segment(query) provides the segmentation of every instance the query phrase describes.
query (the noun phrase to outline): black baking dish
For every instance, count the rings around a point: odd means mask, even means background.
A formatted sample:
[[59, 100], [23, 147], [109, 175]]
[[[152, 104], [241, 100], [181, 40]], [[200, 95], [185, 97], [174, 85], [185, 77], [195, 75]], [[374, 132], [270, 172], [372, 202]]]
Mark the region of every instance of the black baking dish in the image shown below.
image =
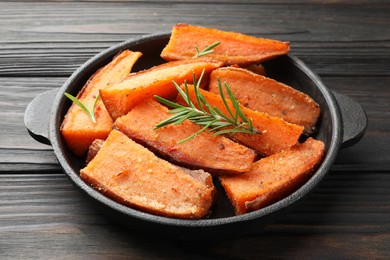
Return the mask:
[[78, 93], [88, 79], [95, 71], [109, 62], [119, 52], [124, 49], [143, 52], [143, 56], [134, 67], [134, 71], [149, 68], [164, 62], [160, 57], [161, 51], [169, 39], [170, 34], [158, 34], [129, 40], [112, 47], [100, 53], [89, 60], [73, 73], [61, 88], [44, 93], [34, 99], [28, 106], [25, 113], [25, 124], [32, 137], [41, 142], [51, 144], [55, 154], [63, 170], [72, 183], [96, 203], [98, 208], [112, 219], [130, 228], [178, 239], [215, 238], [223, 238], [259, 232], [264, 225], [274, 221], [287, 210], [300, 201], [313, 190], [329, 171], [336, 157], [338, 150], [344, 146], [351, 145], [360, 140], [365, 131], [367, 124], [367, 117], [361, 106], [347, 96], [332, 91], [323, 84], [320, 78], [307, 67], [303, 62], [293, 55], [286, 55], [263, 63], [268, 76], [291, 86], [310, 95], [321, 106], [321, 116], [317, 126], [318, 130], [314, 137], [323, 141], [326, 147], [325, 157], [322, 163], [310, 179], [296, 191], [283, 199], [269, 206], [247, 214], [236, 216], [228, 201], [223, 195], [219, 196], [218, 202], [211, 217], [207, 219], [197, 220], [186, 220], [162, 217], [142, 212], [120, 204], [108, 198], [85, 183], [79, 176], [80, 169], [85, 166], [84, 160], [73, 155], [67, 148], [61, 136], [59, 131], [63, 118], [71, 103], [64, 95], [64, 91], [74, 95]]

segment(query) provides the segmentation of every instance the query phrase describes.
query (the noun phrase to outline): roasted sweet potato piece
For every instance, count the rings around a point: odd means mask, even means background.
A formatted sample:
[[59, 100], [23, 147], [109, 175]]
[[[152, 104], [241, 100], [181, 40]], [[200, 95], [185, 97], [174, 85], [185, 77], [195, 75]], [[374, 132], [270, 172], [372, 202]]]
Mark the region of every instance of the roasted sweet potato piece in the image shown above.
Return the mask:
[[100, 91], [102, 99], [106, 107], [113, 119], [117, 119], [119, 117], [128, 113], [134, 105], [152, 96], [157, 95], [166, 98], [172, 97], [177, 91], [172, 82], [173, 81], [181, 85], [185, 80], [188, 82], [192, 82], [194, 72], [198, 79], [204, 68], [206, 75], [212, 70], [223, 65], [219, 62], [205, 58], [201, 59], [192, 59], [165, 63], [137, 73], [132, 74], [124, 80], [110, 87]]
[[[166, 161], [155, 156], [152, 152], [133, 141], [124, 134], [117, 130], [112, 131], [97, 154], [87, 166], [81, 170], [81, 178], [85, 181], [104, 194], [119, 202], [134, 208], [142, 210], [153, 214], [178, 218], [191, 218], [195, 219], [207, 216], [210, 212], [210, 208], [212, 204], [215, 190], [213, 185], [206, 184], [198, 179], [194, 178], [184, 170]], [[197, 170], [192, 174], [204, 174], [203, 170]]]
[[255, 37], [234, 32], [228, 32], [215, 29], [185, 24], [176, 24], [173, 28], [169, 42], [162, 52], [161, 57], [168, 61], [188, 59], [196, 55], [196, 46], [200, 51], [216, 42], [221, 42], [218, 46], [214, 48], [214, 52], [206, 56], [223, 61], [225, 65], [230, 65], [234, 64], [243, 65], [247, 65], [252, 63], [256, 63], [289, 53], [289, 43], [280, 41]]
[[221, 135], [217, 136], [213, 136], [211, 132], [207, 131], [201, 133], [197, 137], [180, 144], [177, 143], [203, 128], [202, 127], [188, 120], [176, 125], [170, 125], [154, 130], [154, 126], [173, 115], [168, 113], [168, 109], [153, 99], [149, 99], [133, 107], [133, 108], [128, 114], [117, 119], [114, 124], [115, 128], [123, 132], [132, 139], [159, 154], [171, 162], [194, 169], [203, 169], [211, 173], [220, 174], [237, 174], [245, 172], [249, 170], [256, 156], [254, 151], [231, 140]]
[[304, 126], [307, 133], [311, 133], [313, 130], [320, 114], [320, 107], [313, 99], [304, 93], [282, 83], [261, 75], [257, 74], [245, 69], [233, 67], [224, 67], [213, 71], [210, 76], [209, 91], [213, 93], [219, 94], [218, 79], [223, 83], [226, 82], [229, 86], [236, 98], [246, 107], [256, 111], [264, 112], [270, 115], [282, 118], [286, 121], [295, 124]]
[[86, 163], [88, 164], [97, 154], [99, 150], [100, 150], [104, 143], [104, 140], [100, 139], [97, 139], [93, 141], [88, 150], [86, 158]]
[[[278, 117], [272, 117], [264, 113], [251, 110], [245, 107], [239, 106], [247, 118], [252, 119], [254, 127], [261, 133], [259, 134], [236, 133], [229, 136], [240, 143], [244, 144], [244, 145], [253, 149], [262, 155], [267, 156], [281, 151], [287, 149], [296, 144], [303, 131], [303, 127], [301, 126], [289, 123]], [[200, 89], [200, 92], [211, 106], [219, 108], [223, 113], [227, 115], [229, 114], [223, 102], [222, 98], [218, 95], [202, 89]], [[197, 105], [197, 100], [194, 88], [191, 84], [188, 88], [189, 95], [193, 103]], [[235, 110], [229, 99], [227, 99], [230, 108], [235, 114]], [[179, 95], [177, 101], [185, 106], [185, 103]]]
[[182, 171], [201, 183], [202, 184], [203, 184], [210, 188], [212, 192], [212, 199], [214, 204], [214, 200], [217, 195], [217, 191], [214, 186], [213, 182], [213, 178], [212, 175], [205, 171], [201, 170], [192, 170], [187, 168], [181, 167], [179, 167]]
[[251, 171], [238, 176], [221, 176], [220, 181], [233, 205], [237, 214], [242, 214], [262, 208], [271, 204], [285, 197], [290, 194], [306, 182], [321, 162], [324, 154], [324, 142], [309, 138], [303, 144], [298, 144], [290, 149], [281, 152], [262, 159], [254, 163]]
[[[84, 111], [77, 104], [72, 104], [65, 117], [61, 127], [61, 133], [64, 138], [67, 145], [76, 155], [80, 156], [84, 155], [88, 148], [95, 139], [105, 139], [108, 135], [112, 128], [113, 122], [102, 101], [99, 98], [95, 110], [96, 123], [93, 123]], [[134, 64], [142, 54], [139, 52], [134, 52], [127, 50], [125, 50], [115, 56], [111, 62], [97, 71], [87, 82], [77, 97], [86, 107], [91, 108], [95, 99], [99, 92], [99, 90], [119, 81], [125, 77], [128, 76]]]
[[[249, 65], [242, 68], [245, 69], [257, 74], [261, 75], [266, 76], [266, 74], [265, 67], [263, 65], [259, 64], [253, 64]], [[234, 66], [229, 66], [232, 67]]]
[[[204, 184], [209, 187], [213, 187], [213, 183], [212, 176], [207, 172], [201, 170], [197, 171], [196, 170], [192, 170], [182, 167], [180, 167], [184, 172], [200, 182]], [[102, 147], [105, 141], [106, 140], [96, 139], [91, 145], [89, 148], [88, 153], [86, 158], [86, 162], [87, 164], [95, 157]]]

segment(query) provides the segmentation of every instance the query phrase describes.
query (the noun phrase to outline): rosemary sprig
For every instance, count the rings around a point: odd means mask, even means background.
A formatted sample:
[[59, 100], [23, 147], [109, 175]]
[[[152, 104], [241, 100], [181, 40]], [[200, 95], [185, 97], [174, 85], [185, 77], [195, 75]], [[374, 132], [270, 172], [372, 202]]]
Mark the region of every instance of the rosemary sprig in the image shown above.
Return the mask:
[[247, 118], [242, 111], [238, 102], [230, 89], [229, 85], [225, 82], [224, 86], [227, 92], [232, 105], [233, 105], [234, 111], [233, 112], [225, 96], [222, 85], [222, 84], [218, 78], [218, 84], [221, 97], [225, 106], [228, 111], [229, 115], [225, 115], [221, 110], [214, 106], [214, 108], [209, 104], [200, 91], [200, 83], [204, 74], [204, 69], [198, 81], [194, 78], [194, 89], [198, 105], [197, 107], [190, 99], [187, 82], [184, 82], [184, 91], [176, 82], [172, 81], [181, 96], [187, 105], [186, 107], [182, 105], [157, 96], [155, 97], [159, 102], [173, 108], [167, 112], [173, 114], [173, 115], [155, 126], [154, 130], [170, 124], [177, 125], [188, 119], [197, 124], [203, 126], [203, 128], [186, 138], [178, 142], [179, 144], [194, 138], [202, 132], [208, 129], [214, 132], [213, 135], [240, 133], [259, 134], [260, 132], [252, 125], [252, 120]]
[[66, 92], [63, 94], [72, 101], [82, 109], [87, 115], [91, 120], [94, 123], [96, 123], [95, 110], [96, 105], [98, 100], [100, 97], [100, 92], [95, 98], [93, 104], [92, 109], [90, 110], [78, 99], [72, 95]]
[[195, 57], [201, 57], [208, 54], [212, 53], [215, 50], [212, 50], [222, 42], [216, 42], [208, 46], [204, 49], [201, 52], [197, 46], [195, 46], [195, 47], [197, 54], [196, 53]]

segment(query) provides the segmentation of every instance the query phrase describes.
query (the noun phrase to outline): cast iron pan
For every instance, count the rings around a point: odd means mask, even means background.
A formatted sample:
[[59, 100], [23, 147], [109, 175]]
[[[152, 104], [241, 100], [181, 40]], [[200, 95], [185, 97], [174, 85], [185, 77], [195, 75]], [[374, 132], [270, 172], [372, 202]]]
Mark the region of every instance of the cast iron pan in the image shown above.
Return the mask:
[[361, 106], [347, 96], [332, 91], [325, 87], [318, 76], [314, 73], [300, 60], [292, 55], [283, 56], [264, 63], [265, 68], [268, 76], [291, 86], [310, 95], [321, 106], [321, 116], [317, 126], [318, 130], [314, 137], [323, 141], [326, 146], [326, 153], [322, 163], [310, 180], [289, 196], [265, 208], [243, 215], [235, 216], [233, 210], [223, 192], [219, 192], [218, 201], [210, 218], [201, 220], [184, 220], [162, 217], [142, 212], [120, 204], [108, 198], [92, 188], [80, 179], [79, 172], [85, 165], [84, 160], [74, 156], [67, 148], [61, 136], [59, 131], [62, 120], [71, 103], [62, 93], [67, 92], [76, 95], [88, 79], [95, 71], [109, 62], [120, 50], [127, 49], [144, 53], [133, 70], [134, 71], [145, 69], [164, 62], [159, 56], [161, 51], [169, 39], [169, 34], [158, 34], [129, 40], [107, 49], [89, 60], [76, 71], [71, 76], [60, 89], [55, 89], [42, 94], [34, 99], [28, 106], [25, 113], [25, 124], [31, 135], [37, 141], [51, 145], [59, 162], [70, 181], [93, 201], [101, 211], [114, 220], [130, 228], [170, 238], [183, 239], [211, 239], [231, 237], [252, 233], [259, 232], [263, 226], [275, 220], [312, 191], [329, 171], [340, 147], [356, 143], [364, 134], [367, 124], [367, 117]]

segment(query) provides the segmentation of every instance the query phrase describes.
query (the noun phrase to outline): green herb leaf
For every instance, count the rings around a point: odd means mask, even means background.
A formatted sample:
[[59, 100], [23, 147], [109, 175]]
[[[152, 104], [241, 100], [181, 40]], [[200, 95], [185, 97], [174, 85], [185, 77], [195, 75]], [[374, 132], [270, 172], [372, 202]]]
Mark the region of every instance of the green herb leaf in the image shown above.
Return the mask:
[[216, 42], [208, 46], [204, 49], [201, 52], [197, 46], [195, 46], [195, 47], [197, 54], [196, 53], [195, 57], [201, 57], [211, 53], [214, 51], [213, 49], [218, 46], [221, 42]]
[[209, 104], [200, 91], [200, 83], [204, 73], [204, 69], [199, 80], [197, 80], [194, 75], [194, 89], [197, 102], [197, 106], [192, 102], [189, 94], [187, 82], [184, 82], [184, 91], [175, 81], [173, 83], [188, 106], [184, 106], [157, 96], [154, 97], [160, 102], [173, 108], [167, 112], [174, 115], [162, 121], [154, 127], [155, 130], [167, 125], [172, 124], [177, 125], [188, 119], [197, 124], [204, 126], [199, 130], [188, 137], [178, 142], [180, 144], [195, 137], [204, 131], [209, 130], [214, 132], [213, 135], [228, 134], [238, 133], [261, 134], [261, 132], [254, 128], [251, 120], [248, 119], [241, 110], [239, 103], [230, 89], [229, 85], [225, 81], [224, 85], [230, 100], [235, 110], [234, 114], [225, 96], [222, 86], [218, 78], [220, 95], [226, 108], [230, 115], [225, 115], [221, 110], [216, 107], [213, 107]]
[[81, 108], [87, 115], [91, 120], [93, 123], [97, 123], [96, 122], [95, 114], [94, 114], [97, 102], [100, 97], [100, 93], [98, 94], [94, 100], [92, 109], [91, 111], [78, 99], [72, 95], [66, 92], [65, 91], [64, 95]]

